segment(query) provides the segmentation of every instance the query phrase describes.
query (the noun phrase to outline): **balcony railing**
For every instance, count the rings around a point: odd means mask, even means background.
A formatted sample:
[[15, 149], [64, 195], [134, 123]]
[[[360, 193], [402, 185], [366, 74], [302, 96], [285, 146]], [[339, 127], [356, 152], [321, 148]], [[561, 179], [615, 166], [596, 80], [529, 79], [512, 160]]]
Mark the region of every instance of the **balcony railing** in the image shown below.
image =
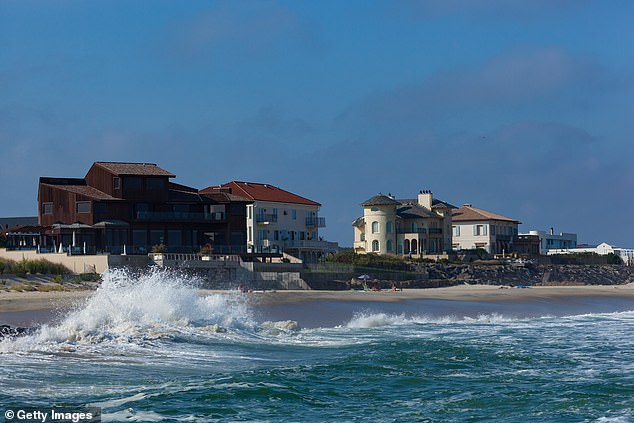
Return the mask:
[[222, 221], [226, 220], [225, 213], [221, 212], [208, 213], [196, 212], [168, 212], [140, 211], [136, 213], [136, 219], [145, 221], [152, 220], [177, 221], [198, 221], [202, 220], [211, 221]]
[[306, 218], [306, 226], [319, 227], [319, 228], [324, 227], [326, 227], [326, 222], [324, 217], [314, 217], [310, 216]]
[[277, 214], [257, 214], [256, 217], [256, 222], [259, 223], [277, 222]]
[[397, 228], [397, 233], [400, 234], [426, 234], [427, 232], [426, 228]]
[[442, 228], [429, 228], [429, 234], [442, 234], [443, 232]]

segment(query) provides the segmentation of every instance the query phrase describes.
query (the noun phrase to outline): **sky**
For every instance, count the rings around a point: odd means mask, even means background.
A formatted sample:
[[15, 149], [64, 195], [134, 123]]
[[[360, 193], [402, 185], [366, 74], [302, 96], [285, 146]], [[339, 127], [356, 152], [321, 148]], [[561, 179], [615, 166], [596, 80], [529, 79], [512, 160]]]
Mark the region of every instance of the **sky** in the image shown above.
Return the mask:
[[579, 243], [607, 243], [634, 249], [634, 7], [634, 1], [540, 0], [300, 1], [42, 0], [0, 0], [0, 217], [37, 215], [37, 185], [39, 176], [83, 177], [94, 161], [153, 162], [177, 175], [175, 182], [200, 188], [236, 180], [272, 184], [321, 203], [327, 226], [319, 232], [326, 239], [351, 247], [353, 239], [352, 221], [364, 213], [359, 204], [380, 192], [411, 199], [421, 190], [432, 190], [435, 197], [460, 207], [464, 203], [522, 221], [520, 233], [535, 229], [577, 233]]

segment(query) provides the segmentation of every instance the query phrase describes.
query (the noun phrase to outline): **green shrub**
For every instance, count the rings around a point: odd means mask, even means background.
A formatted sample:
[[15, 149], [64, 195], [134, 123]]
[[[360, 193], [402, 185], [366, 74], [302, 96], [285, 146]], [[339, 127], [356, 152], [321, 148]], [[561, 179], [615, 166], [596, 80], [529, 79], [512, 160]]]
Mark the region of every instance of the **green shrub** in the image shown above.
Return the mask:
[[64, 277], [62, 275], [58, 274], [53, 277], [52, 281], [59, 284], [63, 284], [64, 281]]

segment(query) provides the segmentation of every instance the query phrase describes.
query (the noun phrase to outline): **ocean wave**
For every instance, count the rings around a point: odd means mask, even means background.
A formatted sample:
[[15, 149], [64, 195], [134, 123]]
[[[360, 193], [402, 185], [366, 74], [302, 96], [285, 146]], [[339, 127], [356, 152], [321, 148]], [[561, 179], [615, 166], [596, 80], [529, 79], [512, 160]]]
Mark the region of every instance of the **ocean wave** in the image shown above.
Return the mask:
[[229, 333], [245, 335], [265, 334], [272, 335], [297, 330], [297, 323], [292, 321], [278, 322], [267, 322], [261, 325], [254, 320], [248, 298], [238, 293], [226, 293], [201, 296], [196, 286], [196, 280], [176, 273], [154, 268], [139, 276], [120, 269], [113, 269], [104, 274], [102, 283], [92, 296], [65, 317], [60, 323], [53, 325], [44, 325], [29, 335], [1, 340], [0, 353], [30, 350], [62, 350], [77, 346], [101, 344], [151, 346], [157, 342], [184, 338], [186, 343], [191, 337], [202, 337], [207, 339]]

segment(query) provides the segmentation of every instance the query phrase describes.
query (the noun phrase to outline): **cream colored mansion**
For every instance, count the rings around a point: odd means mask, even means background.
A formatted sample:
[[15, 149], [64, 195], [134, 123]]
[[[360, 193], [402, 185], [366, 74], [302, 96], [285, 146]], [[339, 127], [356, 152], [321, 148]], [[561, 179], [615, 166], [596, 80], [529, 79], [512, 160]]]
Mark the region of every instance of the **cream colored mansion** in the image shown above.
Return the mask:
[[452, 211], [455, 207], [445, 202], [434, 199], [431, 191], [420, 191], [416, 199], [397, 199], [390, 195], [379, 194], [362, 203], [364, 214], [353, 222], [354, 232], [354, 251], [360, 254], [371, 253], [421, 256], [428, 255], [439, 255], [451, 249]]

